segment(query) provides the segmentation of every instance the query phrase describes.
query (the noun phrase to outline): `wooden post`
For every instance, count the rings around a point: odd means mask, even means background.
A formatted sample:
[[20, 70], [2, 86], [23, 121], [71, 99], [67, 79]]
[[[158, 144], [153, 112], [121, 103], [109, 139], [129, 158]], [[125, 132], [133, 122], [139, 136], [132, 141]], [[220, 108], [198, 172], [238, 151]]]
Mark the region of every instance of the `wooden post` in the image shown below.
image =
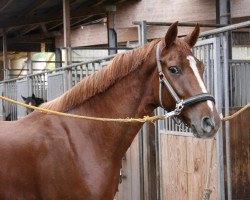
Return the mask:
[[109, 51], [108, 49], [109, 55], [116, 54], [117, 52], [117, 39], [116, 16], [116, 6], [114, 5], [108, 5], [110, 6], [106, 6], [107, 16], [107, 29], [108, 39], [108, 43]]
[[69, 0], [63, 0], [63, 22], [64, 38], [65, 57], [65, 60], [66, 64], [71, 64], [71, 46], [70, 29], [70, 7]]

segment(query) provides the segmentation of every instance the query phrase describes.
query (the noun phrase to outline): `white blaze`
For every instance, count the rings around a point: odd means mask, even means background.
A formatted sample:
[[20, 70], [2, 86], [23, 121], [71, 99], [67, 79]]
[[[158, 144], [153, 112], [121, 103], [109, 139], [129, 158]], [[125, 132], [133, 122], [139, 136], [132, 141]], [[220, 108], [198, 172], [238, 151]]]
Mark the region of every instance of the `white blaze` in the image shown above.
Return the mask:
[[[190, 66], [193, 71], [195, 76], [197, 79], [199, 85], [203, 93], [207, 93], [207, 90], [204, 84], [204, 82], [203, 82], [198, 70], [196, 63], [196, 62], [193, 56], [189, 55], [190, 56], [187, 56], [188, 61], [189, 59]], [[209, 107], [211, 110], [212, 112], [213, 110], [213, 105], [212, 101], [209, 101], [208, 99], [207, 103]]]

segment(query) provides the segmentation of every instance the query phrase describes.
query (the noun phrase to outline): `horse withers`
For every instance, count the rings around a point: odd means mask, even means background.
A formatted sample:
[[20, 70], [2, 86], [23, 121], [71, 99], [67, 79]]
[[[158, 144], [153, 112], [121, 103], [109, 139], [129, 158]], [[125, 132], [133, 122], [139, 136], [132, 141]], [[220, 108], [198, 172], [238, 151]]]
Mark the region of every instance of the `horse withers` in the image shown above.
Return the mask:
[[[5, 200], [19, 199], [26, 200], [34, 199], [113, 200], [119, 183], [119, 174], [122, 158], [142, 126], [142, 123], [103, 122], [62, 117], [34, 111], [25, 117], [15, 122], [0, 122], [0, 199]], [[115, 118], [140, 118], [149, 114], [160, 105], [168, 111], [172, 111], [179, 115], [188, 126], [192, 127], [195, 137], [206, 138], [214, 136], [220, 125], [220, 119], [216, 110], [213, 97], [208, 94], [202, 79], [203, 65], [193, 54], [191, 49], [196, 43], [199, 33], [198, 25], [185, 39], [177, 39], [177, 22], [171, 25], [163, 39], [153, 41], [139, 48], [116, 56], [109, 66], [85, 78], [64, 94], [54, 100], [40, 106], [45, 108], [63, 112], [89, 116]]]

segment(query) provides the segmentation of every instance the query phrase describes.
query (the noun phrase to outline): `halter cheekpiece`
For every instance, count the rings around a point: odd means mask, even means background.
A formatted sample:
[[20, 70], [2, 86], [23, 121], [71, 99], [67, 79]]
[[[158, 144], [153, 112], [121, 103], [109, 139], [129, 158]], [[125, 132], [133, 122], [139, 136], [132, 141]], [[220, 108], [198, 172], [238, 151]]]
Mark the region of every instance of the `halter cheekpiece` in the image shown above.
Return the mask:
[[160, 41], [157, 45], [156, 52], [156, 58], [158, 71], [159, 79], [159, 99], [161, 107], [165, 109], [163, 105], [162, 98], [162, 86], [165, 86], [175, 101], [176, 105], [175, 110], [172, 111], [166, 114], [169, 116], [174, 116], [179, 115], [185, 106], [187, 106], [201, 102], [209, 100], [214, 102], [215, 104], [215, 100], [214, 98], [211, 94], [207, 93], [204, 93], [193, 96], [188, 98], [184, 100], [180, 98], [171, 85], [164, 74], [162, 70], [162, 68], [160, 58]]

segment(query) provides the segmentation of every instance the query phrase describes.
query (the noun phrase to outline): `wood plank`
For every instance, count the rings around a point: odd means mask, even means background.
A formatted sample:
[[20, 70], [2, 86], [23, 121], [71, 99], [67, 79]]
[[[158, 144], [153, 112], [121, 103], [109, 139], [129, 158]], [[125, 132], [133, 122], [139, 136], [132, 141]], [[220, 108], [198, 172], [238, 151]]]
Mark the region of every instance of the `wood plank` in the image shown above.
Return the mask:
[[[241, 175], [243, 175], [240, 177], [241, 183], [241, 190], [239, 193], [239, 198], [243, 198], [250, 197], [250, 194], [246, 194], [250, 191], [250, 181], [249, 177], [250, 169], [248, 164], [250, 160], [249, 153], [250, 146], [249, 144], [250, 124], [250, 119], [247, 114], [250, 113], [250, 112], [245, 112], [238, 118], [237, 122], [239, 125], [239, 130], [241, 130], [241, 156], [239, 157], [240, 159], [239, 161], [241, 165], [240, 166]], [[248, 129], [248, 134], [247, 132]]]
[[[139, 156], [139, 135], [137, 135], [132, 144], [130, 148], [131, 150], [130, 158], [131, 160], [131, 178], [130, 176], [131, 182], [131, 192], [132, 200], [139, 200], [140, 198], [140, 173]], [[124, 200], [126, 200], [125, 198]], [[126, 191], [125, 192], [126, 194]]]
[[202, 191], [205, 185], [206, 163], [207, 159], [206, 158], [206, 149], [205, 140], [202, 140], [194, 138], [188, 138], [187, 148], [189, 149], [189, 153], [187, 155], [188, 167], [187, 167], [189, 172], [192, 172], [188, 174], [188, 199], [193, 200], [200, 200], [202, 195]]
[[13, 0], [1, 0], [0, 3], [0, 12], [4, 11], [5, 8], [13, 2]]
[[[249, 153], [250, 149], [250, 142], [249, 144], [250, 138], [250, 112], [248, 111], [243, 113], [238, 117], [230, 121], [230, 139], [231, 161], [231, 168], [232, 190], [232, 195], [234, 199], [241, 199], [250, 198], [250, 191], [249, 187], [250, 183], [250, 157]], [[241, 108], [230, 108], [230, 114], [232, 114]], [[224, 163], [225, 167], [226, 169], [226, 163]]]
[[124, 160], [122, 160], [122, 173], [125, 177], [125, 179], [123, 179], [121, 184], [119, 184], [118, 191], [115, 197], [115, 200], [136, 200], [140, 199], [140, 176], [139, 155], [139, 136], [137, 135], [134, 140], [127, 152]]
[[182, 199], [188, 199], [187, 182], [187, 163], [186, 156], [187, 152], [186, 145], [186, 138], [178, 136], [166, 135], [161, 135], [162, 158], [162, 183], [163, 199], [177, 199], [175, 200]]
[[[250, 142], [250, 111], [246, 111], [236, 118], [230, 121], [230, 137], [231, 145], [230, 143], [231, 155], [231, 160], [232, 180], [232, 195], [234, 199], [245, 199], [250, 198]], [[240, 108], [235, 108], [230, 110], [230, 114], [235, 113]]]
[[[215, 199], [214, 200], [218, 199], [218, 195], [217, 186], [218, 183], [217, 180], [218, 182], [217, 177], [217, 171], [216, 167], [217, 165], [216, 160], [217, 162], [216, 153], [216, 146], [215, 144], [212, 154], [213, 152], [212, 168], [211, 176], [210, 187], [211, 191], [212, 189], [212, 193], [210, 197], [211, 200]], [[207, 156], [210, 156], [208, 153]]]

